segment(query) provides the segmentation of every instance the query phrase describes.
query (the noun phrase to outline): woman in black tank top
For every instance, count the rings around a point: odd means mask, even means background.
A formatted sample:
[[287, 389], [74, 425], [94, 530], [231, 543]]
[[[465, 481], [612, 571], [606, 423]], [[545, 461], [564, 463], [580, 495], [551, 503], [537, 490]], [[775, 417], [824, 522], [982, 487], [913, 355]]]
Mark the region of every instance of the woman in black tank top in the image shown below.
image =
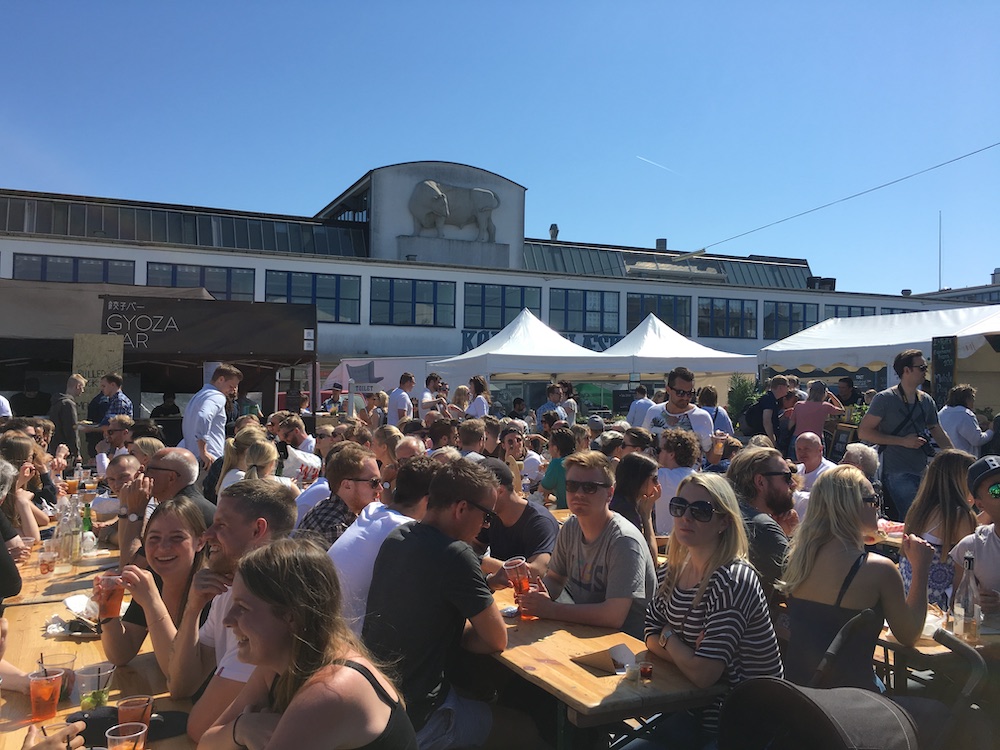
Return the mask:
[[806, 684], [841, 626], [863, 609], [870, 608], [880, 615], [874, 628], [856, 638], [840, 661], [834, 685], [876, 688], [870, 660], [884, 616], [897, 640], [911, 646], [920, 634], [926, 613], [928, 569], [934, 549], [920, 537], [904, 536], [903, 550], [913, 565], [913, 583], [908, 594], [904, 594], [902, 579], [894, 563], [881, 555], [865, 553], [866, 538], [876, 534], [878, 499], [871, 484], [857, 467], [842, 465], [824, 472], [812, 487], [808, 509], [791, 542], [782, 582], [777, 586], [787, 594], [791, 636], [786, 657], [786, 676], [793, 681]]
[[311, 542], [283, 539], [248, 553], [239, 563], [232, 588], [232, 604], [224, 622], [237, 640], [239, 660], [258, 666], [245, 688], [200, 740], [198, 748], [293, 748], [297, 750], [353, 748], [372, 750], [417, 750], [416, 737], [398, 693], [350, 630], [340, 614], [341, 594], [334, 566], [326, 552]]

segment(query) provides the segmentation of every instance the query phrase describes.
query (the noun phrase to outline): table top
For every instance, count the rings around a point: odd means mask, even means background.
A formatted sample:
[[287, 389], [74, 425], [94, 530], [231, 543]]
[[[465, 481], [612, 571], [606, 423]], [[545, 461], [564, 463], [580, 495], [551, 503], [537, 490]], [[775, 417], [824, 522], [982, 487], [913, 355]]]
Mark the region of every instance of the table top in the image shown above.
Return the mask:
[[[725, 686], [717, 685], [704, 689], [696, 687], [672, 664], [649, 654], [643, 642], [626, 634], [609, 629], [549, 620], [522, 621], [518, 618], [504, 618], [507, 624], [508, 648], [495, 657], [520, 676], [537, 685], [566, 705], [570, 721], [581, 727], [596, 726], [625, 719], [708, 704], [725, 691]], [[648, 660], [654, 662], [653, 679], [649, 684], [627, 680], [623, 675], [613, 675], [573, 662], [572, 658], [607, 649], [622, 643], [638, 656], [637, 660]], [[503, 589], [494, 593], [500, 608], [513, 604], [513, 589]]]
[[[90, 591], [96, 569], [117, 563], [117, 554], [86, 560], [69, 571], [41, 577], [38, 571], [37, 548], [21, 569], [25, 584], [19, 597], [5, 600], [8, 629], [6, 659], [15, 666], [27, 671], [34, 671], [40, 654], [72, 653], [76, 655], [75, 669], [107, 661], [99, 638], [64, 637], [46, 637], [43, 624], [53, 613], [69, 619], [71, 613], [60, 603], [67, 595]], [[132, 695], [154, 695], [154, 711], [190, 711], [190, 700], [175, 701], [170, 698], [166, 688], [166, 679], [159, 669], [152, 651], [151, 640], [147, 638], [139, 654], [128, 666], [117, 668], [111, 686], [109, 705], [113, 705], [121, 697]], [[0, 750], [20, 748], [30, 722], [31, 709], [29, 695], [3, 689], [0, 705]], [[154, 743], [157, 750], [187, 750], [196, 746], [185, 735]], [[54, 723], [79, 710], [79, 691], [75, 689], [70, 698], [61, 702], [56, 718], [47, 723]]]
[[551, 509], [552, 514], [560, 524], [563, 524], [569, 517], [573, 515], [572, 511], [571, 512], [568, 508], [564, 509]]

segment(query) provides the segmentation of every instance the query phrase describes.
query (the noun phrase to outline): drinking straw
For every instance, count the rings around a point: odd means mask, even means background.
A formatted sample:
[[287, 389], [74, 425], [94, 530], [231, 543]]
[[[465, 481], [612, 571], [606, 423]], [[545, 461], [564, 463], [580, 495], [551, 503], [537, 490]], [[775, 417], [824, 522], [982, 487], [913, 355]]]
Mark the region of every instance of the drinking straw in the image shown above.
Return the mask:
[[[44, 664], [44, 657], [43, 652], [40, 652], [39, 664], [40, 663], [41, 664], [44, 676], [47, 678], [48, 677], [47, 670]], [[44, 731], [43, 734], [44, 736]]]

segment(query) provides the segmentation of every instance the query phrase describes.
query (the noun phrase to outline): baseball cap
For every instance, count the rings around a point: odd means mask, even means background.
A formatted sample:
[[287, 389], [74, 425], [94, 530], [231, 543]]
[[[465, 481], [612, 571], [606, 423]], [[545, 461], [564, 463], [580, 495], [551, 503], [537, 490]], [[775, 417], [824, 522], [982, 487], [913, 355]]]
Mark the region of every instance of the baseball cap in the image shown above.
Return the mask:
[[343, 391], [344, 389], [342, 384], [340, 383], [334, 382], [331, 386], [331, 390], [336, 390]]
[[507, 464], [500, 460], [495, 458], [489, 457], [479, 462], [479, 465], [489, 470], [494, 474], [500, 485], [509, 490], [513, 490], [514, 484], [514, 476]]
[[603, 431], [605, 427], [604, 421], [602, 417], [598, 415], [593, 415], [588, 418], [587, 425], [589, 429]]
[[979, 484], [983, 481], [994, 476], [1000, 475], [1000, 456], [996, 455], [988, 455], [980, 458], [971, 465], [968, 470], [968, 484], [971, 493], [975, 496]]

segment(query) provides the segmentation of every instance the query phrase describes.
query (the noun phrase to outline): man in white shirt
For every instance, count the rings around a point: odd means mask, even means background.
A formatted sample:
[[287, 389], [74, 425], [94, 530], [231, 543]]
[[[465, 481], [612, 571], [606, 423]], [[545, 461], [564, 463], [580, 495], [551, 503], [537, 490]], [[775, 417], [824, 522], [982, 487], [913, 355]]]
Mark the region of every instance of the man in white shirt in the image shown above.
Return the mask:
[[296, 449], [305, 453], [315, 453], [316, 439], [307, 433], [303, 420], [297, 415], [293, 414], [285, 419], [280, 423], [278, 433], [280, 440]]
[[[213, 674], [200, 698], [193, 705], [187, 723], [187, 734], [196, 742], [237, 696], [254, 671], [254, 666], [241, 662], [237, 656], [237, 641], [223, 622], [231, 603], [231, 586], [235, 569], [240, 558], [248, 552], [289, 534], [295, 522], [296, 512], [295, 501], [289, 487], [265, 480], [243, 480], [225, 488], [220, 495], [213, 523], [203, 536], [208, 552], [208, 567], [195, 573], [182, 618], [172, 645], [168, 683], [172, 699], [189, 698]], [[199, 627], [200, 612], [211, 601], [211, 608], [205, 624]]]
[[795, 510], [800, 521], [805, 517], [807, 510], [811, 489], [820, 474], [838, 465], [823, 456], [823, 444], [819, 436], [811, 432], [804, 432], [795, 441], [796, 456], [803, 462], [797, 465], [797, 472], [804, 480], [802, 488], [794, 493]]
[[409, 395], [415, 385], [415, 376], [411, 373], [405, 372], [400, 376], [399, 387], [390, 392], [387, 409], [387, 424], [397, 427], [402, 420], [412, 418], [413, 412], [413, 405]]
[[691, 431], [697, 435], [703, 452], [708, 453], [711, 448], [713, 428], [712, 419], [708, 412], [690, 403], [695, 395], [694, 374], [685, 367], [677, 367], [668, 374], [666, 380], [668, 400], [662, 404], [655, 404], [647, 410], [641, 426], [649, 431], [658, 439], [660, 434], [667, 428], [676, 428]]
[[185, 447], [196, 455], [204, 471], [208, 471], [216, 460], [223, 456], [226, 436], [226, 414], [227, 397], [235, 399], [243, 375], [239, 369], [229, 364], [222, 364], [216, 368], [210, 381], [188, 403], [183, 416], [182, 428], [184, 439], [179, 447]]
[[369, 589], [371, 584], [373, 567], [382, 543], [391, 531], [402, 524], [421, 520], [424, 516], [431, 479], [442, 465], [426, 456], [417, 456], [400, 464], [392, 500], [386, 504], [377, 501], [367, 505], [354, 522], [331, 546], [328, 553], [337, 568], [342, 594], [342, 613], [349, 627], [360, 637], [364, 623]]
[[626, 419], [631, 426], [636, 427], [641, 427], [644, 421], [645, 416], [649, 408], [655, 405], [653, 401], [647, 397], [647, 389], [641, 384], [634, 389], [634, 399], [629, 409]]
[[983, 432], [974, 410], [976, 389], [967, 384], [960, 384], [949, 391], [947, 403], [938, 413], [940, 425], [948, 435], [956, 449], [963, 450], [975, 456], [979, 455], [980, 447], [992, 439], [995, 431], [991, 428]]
[[441, 379], [439, 374], [432, 372], [425, 379], [425, 388], [421, 394], [419, 400], [419, 418], [423, 420], [429, 412], [440, 412], [440, 407], [446, 406], [447, 402], [445, 398], [439, 395]]
[[0, 394], [0, 418], [9, 418], [13, 416], [12, 410], [9, 402], [7, 398]]

